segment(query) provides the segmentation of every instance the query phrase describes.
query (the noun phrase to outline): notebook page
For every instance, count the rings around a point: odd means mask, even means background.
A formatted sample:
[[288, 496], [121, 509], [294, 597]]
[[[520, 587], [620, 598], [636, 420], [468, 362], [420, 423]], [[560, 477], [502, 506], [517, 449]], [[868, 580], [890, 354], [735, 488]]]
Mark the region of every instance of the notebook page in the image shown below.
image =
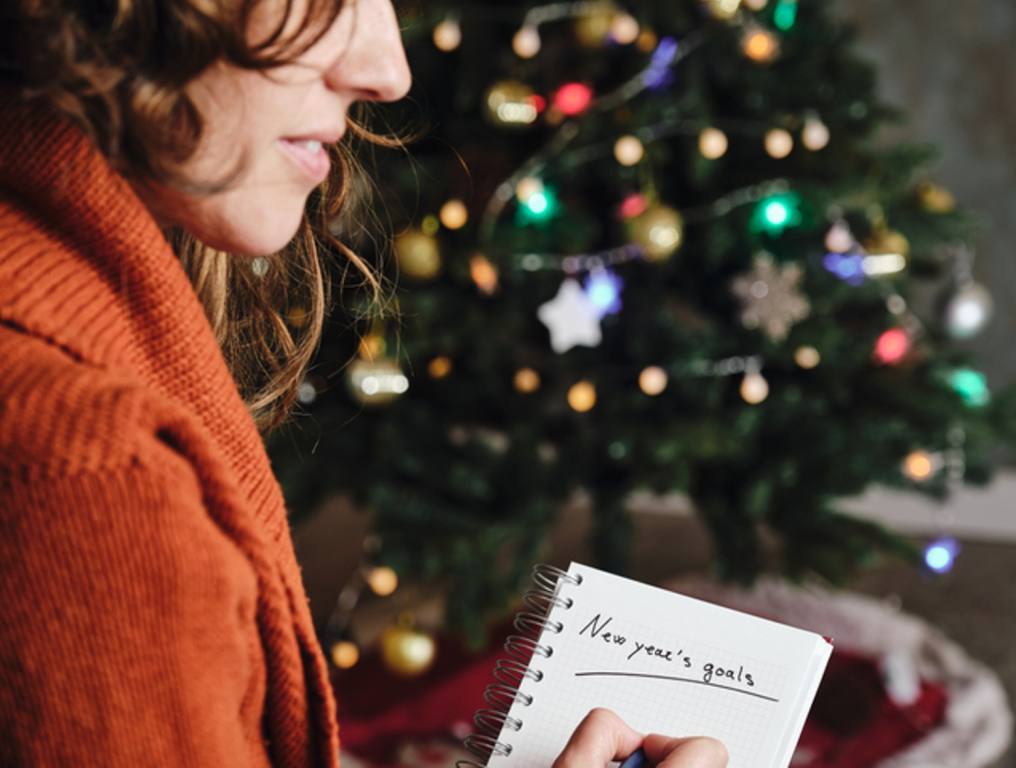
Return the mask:
[[554, 648], [551, 658], [534, 657], [531, 667], [544, 673], [541, 681], [524, 680], [519, 689], [533, 697], [530, 706], [514, 703], [509, 714], [523, 722], [521, 731], [503, 730], [499, 740], [513, 746], [510, 756], [492, 756], [487, 764], [492, 768], [546, 768], [557, 757], [578, 724], [593, 707], [611, 708], [637, 730], [675, 735], [708, 735], [722, 740], [730, 753], [729, 768], [786, 768], [832, 646], [818, 635], [761, 619], [573, 563], [568, 573], [582, 576], [582, 585], [559, 582], [558, 595], [574, 600], [572, 608], [554, 607], [548, 619], [564, 624], [560, 635], [546, 628], [539, 641]]

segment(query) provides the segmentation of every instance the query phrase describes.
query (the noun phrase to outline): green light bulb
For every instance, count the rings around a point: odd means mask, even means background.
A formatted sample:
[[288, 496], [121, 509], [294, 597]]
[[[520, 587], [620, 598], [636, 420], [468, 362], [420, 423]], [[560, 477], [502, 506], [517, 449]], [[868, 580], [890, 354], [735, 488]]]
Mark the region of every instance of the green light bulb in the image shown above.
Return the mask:
[[786, 228], [799, 225], [803, 219], [800, 209], [801, 199], [796, 193], [788, 192], [765, 198], [759, 202], [755, 210], [752, 221], [752, 229], [772, 235], [781, 235]]
[[990, 402], [991, 396], [984, 374], [971, 368], [960, 368], [952, 371], [948, 377], [949, 384], [967, 405], [974, 407], [984, 406]]
[[548, 187], [544, 188], [528, 196], [517, 209], [516, 219], [519, 224], [539, 224], [547, 222], [556, 215], [558, 208], [557, 198], [553, 190]]
[[798, 8], [797, 0], [779, 0], [774, 11], [773, 22], [777, 28], [783, 31], [789, 31], [796, 24]]
[[790, 213], [786, 205], [782, 201], [774, 200], [765, 205], [764, 211], [764, 215], [767, 222], [775, 227], [780, 227], [786, 224]]

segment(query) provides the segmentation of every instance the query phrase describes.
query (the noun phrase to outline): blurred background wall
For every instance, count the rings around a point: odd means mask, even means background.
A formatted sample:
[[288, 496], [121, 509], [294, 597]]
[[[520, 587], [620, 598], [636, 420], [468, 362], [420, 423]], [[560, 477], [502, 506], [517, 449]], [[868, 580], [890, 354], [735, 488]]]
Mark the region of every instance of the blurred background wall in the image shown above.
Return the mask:
[[978, 241], [977, 279], [987, 285], [996, 299], [996, 315], [990, 327], [972, 343], [992, 384], [1016, 380], [1016, 115], [1016, 2], [1012, 0], [840, 0], [841, 14], [858, 25], [861, 47], [878, 65], [882, 97], [891, 104], [903, 108], [910, 120], [898, 130], [908, 138], [938, 144], [943, 150], [938, 180], [951, 190], [964, 205], [984, 216], [984, 227]]

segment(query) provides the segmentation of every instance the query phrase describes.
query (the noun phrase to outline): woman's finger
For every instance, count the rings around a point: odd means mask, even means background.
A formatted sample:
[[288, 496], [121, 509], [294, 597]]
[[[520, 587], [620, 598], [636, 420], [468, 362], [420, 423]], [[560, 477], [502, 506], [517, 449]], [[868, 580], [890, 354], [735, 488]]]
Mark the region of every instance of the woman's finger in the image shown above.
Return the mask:
[[650, 762], [660, 768], [725, 768], [728, 764], [728, 752], [720, 741], [706, 737], [675, 738], [657, 734], [647, 735], [642, 746]]
[[625, 759], [642, 744], [642, 736], [627, 725], [618, 715], [607, 709], [599, 708], [592, 710], [579, 725], [561, 754], [553, 764], [553, 768], [587, 768], [604, 766], [613, 761]]

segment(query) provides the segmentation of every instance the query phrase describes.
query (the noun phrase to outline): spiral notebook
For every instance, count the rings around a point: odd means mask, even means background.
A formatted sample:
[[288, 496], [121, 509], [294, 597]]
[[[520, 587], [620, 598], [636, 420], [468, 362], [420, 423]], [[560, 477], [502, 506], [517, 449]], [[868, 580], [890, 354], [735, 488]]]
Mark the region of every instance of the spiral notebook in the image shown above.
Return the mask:
[[578, 724], [593, 707], [609, 707], [638, 731], [675, 735], [705, 735], [721, 739], [729, 751], [729, 768], [787, 768], [832, 650], [831, 641], [816, 634], [677, 594], [573, 562], [567, 572], [546, 564], [534, 567], [534, 587], [525, 597], [526, 608], [515, 617], [516, 633], [505, 642], [506, 658], [498, 660], [484, 697], [489, 707], [476, 712], [477, 731], [466, 739], [467, 748], [485, 762], [461, 761], [456, 765], [498, 768], [547, 768], [560, 753]]

